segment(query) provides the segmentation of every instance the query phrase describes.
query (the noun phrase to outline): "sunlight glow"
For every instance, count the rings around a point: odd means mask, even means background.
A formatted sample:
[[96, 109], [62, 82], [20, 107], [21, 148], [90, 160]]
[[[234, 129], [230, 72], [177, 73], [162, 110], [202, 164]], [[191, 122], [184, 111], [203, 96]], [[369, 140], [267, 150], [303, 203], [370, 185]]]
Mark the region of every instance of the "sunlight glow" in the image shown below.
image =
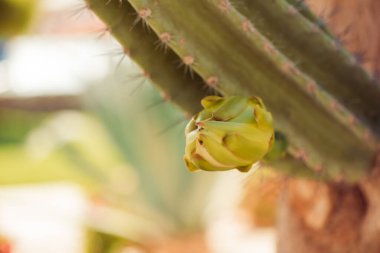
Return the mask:
[[47, 37], [37, 38], [21, 38], [11, 44], [8, 63], [9, 77], [9, 81], [13, 92], [22, 95], [73, 93], [77, 93], [83, 90], [87, 84], [103, 78], [109, 72], [109, 64], [106, 57], [99, 56], [99, 54], [104, 48], [101, 43], [96, 41], [92, 37], [87, 40], [82, 37], [75, 39]]

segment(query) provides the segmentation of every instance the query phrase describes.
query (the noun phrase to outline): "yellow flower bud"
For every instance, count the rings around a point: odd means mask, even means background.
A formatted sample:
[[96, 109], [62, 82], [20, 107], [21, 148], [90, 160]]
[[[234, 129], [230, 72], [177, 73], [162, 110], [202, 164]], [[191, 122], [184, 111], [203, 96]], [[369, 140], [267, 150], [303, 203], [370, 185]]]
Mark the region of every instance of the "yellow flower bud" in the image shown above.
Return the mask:
[[204, 109], [192, 118], [186, 127], [186, 146], [184, 160], [189, 170], [223, 171], [227, 170], [236, 169], [246, 172], [252, 167], [252, 165], [264, 157], [269, 151], [274, 140], [274, 133], [271, 113], [267, 111], [262, 101], [257, 98], [250, 98], [239, 96], [224, 97], [214, 96], [209, 96], [204, 98], [201, 102]]

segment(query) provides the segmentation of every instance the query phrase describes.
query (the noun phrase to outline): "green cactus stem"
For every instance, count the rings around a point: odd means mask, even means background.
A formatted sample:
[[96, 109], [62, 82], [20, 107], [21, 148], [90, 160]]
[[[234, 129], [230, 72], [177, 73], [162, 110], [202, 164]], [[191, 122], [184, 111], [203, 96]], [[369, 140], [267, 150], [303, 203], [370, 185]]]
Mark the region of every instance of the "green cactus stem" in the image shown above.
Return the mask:
[[[321, 171], [330, 179], [344, 176], [350, 180], [354, 180], [367, 173], [372, 167], [378, 142], [380, 118], [380, 89], [370, 75], [358, 66], [353, 57], [344, 50], [330, 34], [307, 9], [298, 10], [295, 0], [290, 3], [284, 0], [266, 1], [243, 1], [235, 6], [227, 0], [206, 0], [202, 1], [186, 0], [179, 1], [165, 0], [132, 0], [128, 1], [110, 0], [87, 0], [89, 7], [104, 20], [124, 47], [129, 48], [130, 56], [134, 59], [149, 73], [154, 73], [149, 78], [169, 94], [178, 94], [177, 99], [172, 99], [192, 114], [200, 108], [196, 106], [205, 94], [204, 83], [226, 96], [237, 95], [249, 97], [259, 96], [274, 116], [275, 128], [284, 134], [289, 145], [288, 153], [312, 170]], [[154, 51], [154, 45], [160, 38], [171, 38], [165, 41], [166, 52]], [[172, 59], [181, 59], [187, 73], [173, 66]]]
[[[298, 68], [317, 81], [318, 85], [332, 95], [344, 106], [349, 109], [374, 129], [378, 131], [380, 127], [380, 90], [375, 79], [364, 70], [358, 66], [356, 59], [343, 48], [337, 39], [332, 37], [322, 30], [317, 19], [312, 17], [311, 11], [306, 17], [300, 13], [284, 0], [276, 0], [276, 4], [271, 3], [271, 1], [252, 1], [246, 0], [235, 7], [252, 22], [254, 23], [256, 28], [268, 38], [283, 54], [294, 62]], [[304, 5], [303, 9], [304, 13], [307, 9]]]
[[333, 38], [335, 37], [326, 25], [324, 21], [319, 18], [309, 9], [304, 0], [286, 0], [289, 4], [293, 5], [296, 10], [312, 23], [314, 23], [317, 27], [318, 28], [325, 32], [326, 34], [327, 35]]
[[[182, 60], [168, 48], [167, 44], [175, 39], [169, 34], [162, 34], [158, 36], [147, 28], [140, 25], [136, 24], [138, 17], [131, 5], [126, 2], [96, 0], [92, 0], [88, 2], [90, 8], [97, 13], [102, 20], [107, 24], [107, 27], [123, 46], [124, 52], [135, 60], [143, 69], [142, 75], [147, 79], [158, 85], [165, 99], [169, 99], [186, 111], [192, 115], [198, 112], [202, 108], [199, 102], [207, 93], [204, 89], [203, 80], [197, 75], [190, 76], [185, 74], [179, 70]], [[165, 71], [161, 71], [164, 66]]]

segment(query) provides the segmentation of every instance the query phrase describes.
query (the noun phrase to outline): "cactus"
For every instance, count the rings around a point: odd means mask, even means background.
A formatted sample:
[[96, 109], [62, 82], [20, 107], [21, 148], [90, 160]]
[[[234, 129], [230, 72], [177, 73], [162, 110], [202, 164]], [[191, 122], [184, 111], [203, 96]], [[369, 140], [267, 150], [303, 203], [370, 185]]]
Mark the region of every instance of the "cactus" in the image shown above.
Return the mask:
[[294, 0], [258, 1], [242, 0], [237, 5], [227, 0], [182, 1], [160, 0], [86, 0], [89, 8], [95, 12], [106, 24], [125, 49], [124, 51], [141, 66], [146, 77], [162, 89], [165, 95], [189, 113], [194, 114], [200, 111], [200, 101], [203, 97], [213, 93], [225, 96], [238, 95], [249, 97], [260, 97], [273, 115], [275, 129], [284, 135], [288, 144], [286, 156], [275, 162], [279, 167], [297, 164], [302, 166], [291, 170], [292, 175], [312, 174], [317, 177], [322, 175], [328, 179], [343, 178], [353, 181], [359, 179], [371, 170], [376, 156], [380, 124], [380, 89], [372, 75], [361, 68], [355, 58], [343, 48], [339, 42], [325, 26], [299, 1]]

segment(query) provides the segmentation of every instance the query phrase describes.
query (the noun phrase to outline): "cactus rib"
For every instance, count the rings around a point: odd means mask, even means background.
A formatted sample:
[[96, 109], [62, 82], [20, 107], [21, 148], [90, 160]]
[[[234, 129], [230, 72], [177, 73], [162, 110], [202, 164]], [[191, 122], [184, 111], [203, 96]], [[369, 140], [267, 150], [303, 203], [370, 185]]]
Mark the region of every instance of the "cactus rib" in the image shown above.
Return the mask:
[[322, 20], [318, 17], [309, 9], [304, 0], [286, 0], [289, 4], [293, 5], [297, 11], [301, 14], [313, 24], [315, 24], [316, 28], [320, 28], [326, 35], [332, 38], [334, 38], [335, 37], [330, 30], [326, 25], [323, 20]]
[[[321, 29], [315, 18], [311, 18], [310, 13], [306, 17], [295, 8], [284, 0], [268, 1], [257, 1], [243, 0], [236, 8], [252, 22], [255, 23], [255, 27], [267, 37], [271, 40], [273, 44], [281, 50], [288, 58], [297, 63], [298, 68], [307, 73], [313, 78], [317, 80], [319, 85], [333, 96], [341, 103], [359, 117], [363, 121], [370, 125], [372, 129], [379, 134], [380, 124], [380, 103], [380, 88], [375, 79], [361, 68], [354, 57], [350, 54], [339, 44], [338, 40], [332, 37]], [[296, 0], [290, 0], [295, 5]]]
[[[193, 76], [193, 78], [178, 71], [178, 66], [179, 58], [169, 48], [161, 51], [156, 47], [166, 46], [158, 43], [168, 43], [169, 35], [165, 37], [159, 37], [136, 24], [137, 19], [136, 18], [135, 11], [128, 2], [93, 0], [87, 0], [88, 7], [95, 12], [104, 22], [110, 26], [109, 29], [112, 33], [123, 46], [125, 53], [130, 55], [144, 70], [147, 77], [161, 89], [165, 93], [165, 97], [169, 98], [183, 109], [192, 114], [198, 112], [201, 108], [199, 101], [208, 94], [204, 89], [204, 84], [202, 79], [197, 76]], [[165, 67], [165, 71], [161, 70]]]

